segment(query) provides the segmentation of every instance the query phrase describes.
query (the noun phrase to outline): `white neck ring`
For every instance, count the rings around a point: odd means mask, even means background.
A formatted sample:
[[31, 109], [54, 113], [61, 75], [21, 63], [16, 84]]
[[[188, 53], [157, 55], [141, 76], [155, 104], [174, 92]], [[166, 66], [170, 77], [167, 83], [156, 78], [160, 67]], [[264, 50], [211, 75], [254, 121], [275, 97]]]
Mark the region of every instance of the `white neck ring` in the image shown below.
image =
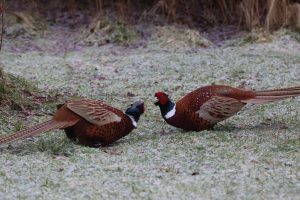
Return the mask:
[[176, 112], [176, 104], [174, 104], [173, 108], [168, 112], [167, 113], [164, 117], [166, 119], [168, 119], [174, 116]]
[[137, 123], [134, 118], [134, 117], [130, 115], [126, 115], [131, 119], [132, 123], [132, 125], [136, 128], [137, 127]]

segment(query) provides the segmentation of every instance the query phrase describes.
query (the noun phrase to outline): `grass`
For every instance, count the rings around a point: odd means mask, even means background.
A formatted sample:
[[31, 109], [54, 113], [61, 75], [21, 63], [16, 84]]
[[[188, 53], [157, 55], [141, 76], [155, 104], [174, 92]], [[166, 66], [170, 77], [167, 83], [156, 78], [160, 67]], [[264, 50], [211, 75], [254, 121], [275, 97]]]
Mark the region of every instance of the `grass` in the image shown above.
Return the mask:
[[4, 106], [8, 106], [12, 109], [20, 109], [23, 107], [30, 107], [34, 106], [34, 105], [31, 98], [32, 97], [32, 93], [37, 93], [38, 89], [23, 78], [14, 76], [9, 74], [4, 73], [2, 68], [0, 68], [0, 97], [1, 105]]
[[84, 44], [89, 45], [91, 46], [96, 44], [98, 46], [104, 45], [108, 43], [114, 43], [120, 45], [128, 45], [139, 39], [139, 35], [137, 31], [133, 28], [133, 26], [113, 18], [105, 17], [97, 16], [99, 17], [94, 17], [87, 30], [84, 26], [84, 28], [82, 28], [82, 33], [80, 37]]
[[[267, 105], [249, 106], [235, 116], [221, 123], [213, 130], [199, 132], [186, 132], [167, 125], [162, 119], [158, 110], [154, 105], [154, 91], [165, 90], [175, 101], [188, 92], [201, 86], [213, 83], [229, 84], [236, 87], [244, 82], [248, 88], [263, 89], [300, 85], [299, 56], [295, 49], [300, 49], [300, 43], [284, 34], [273, 37], [272, 41], [264, 43], [254, 41], [241, 45], [205, 48], [192, 48], [178, 45], [174, 48], [169, 46], [159, 46], [156, 42], [160, 38], [150, 38], [146, 46], [130, 47], [105, 45], [101, 46], [87, 46], [61, 54], [49, 53], [49, 49], [57, 52], [51, 38], [39, 38], [26, 45], [36, 45], [40, 47], [39, 51], [28, 50], [19, 52], [12, 51], [17, 46], [22, 46], [22, 39], [4, 40], [4, 45], [0, 57], [6, 71], [16, 75], [21, 75], [28, 80], [36, 82], [39, 88], [46, 91], [54, 89], [66, 94], [102, 99], [114, 106], [123, 110], [136, 99], [144, 99], [147, 111], [142, 117], [136, 130], [109, 147], [96, 149], [79, 146], [69, 141], [62, 131], [56, 131], [20, 141], [0, 148], [0, 199], [7, 199], [86, 199], [216, 199], [297, 199], [299, 192], [299, 140], [300, 100], [297, 98]], [[0, 126], [4, 133], [47, 120], [50, 116], [31, 116], [21, 120], [10, 114]], [[129, 91], [135, 95], [127, 96]]]
[[112, 32], [111, 38], [114, 43], [123, 44], [128, 44], [138, 37], [138, 34], [134, 29], [127, 25], [127, 26], [123, 24], [117, 24], [114, 29], [113, 34]]

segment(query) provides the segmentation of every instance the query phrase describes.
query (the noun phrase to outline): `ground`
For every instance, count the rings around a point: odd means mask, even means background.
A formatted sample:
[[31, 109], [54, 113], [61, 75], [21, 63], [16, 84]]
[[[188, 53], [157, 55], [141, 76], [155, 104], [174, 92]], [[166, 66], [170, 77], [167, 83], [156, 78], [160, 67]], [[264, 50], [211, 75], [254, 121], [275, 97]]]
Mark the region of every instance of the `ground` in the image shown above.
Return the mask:
[[[221, 45], [189, 45], [182, 37], [177, 40], [168, 34], [157, 34], [158, 39], [153, 37], [136, 45], [121, 45], [108, 43], [103, 45], [74, 45], [74, 30], [61, 27], [49, 28], [44, 34], [29, 37], [5, 38], [0, 56], [5, 71], [17, 75], [24, 77], [45, 91], [56, 90], [67, 98], [72, 95], [105, 100], [108, 103], [123, 110], [134, 100], [144, 99], [147, 112], [142, 116], [137, 129], [111, 146], [97, 149], [80, 146], [69, 141], [62, 131], [56, 131], [2, 146], [0, 150], [0, 199], [298, 199], [300, 188], [300, 97], [266, 105], [249, 105], [233, 117], [221, 123], [213, 130], [198, 132], [188, 132], [169, 126], [162, 120], [158, 108], [153, 105], [155, 91], [166, 91], [174, 101], [198, 87], [210, 84], [223, 84], [247, 87], [255, 89], [268, 89], [300, 85], [300, 44], [292, 32], [284, 30], [266, 38], [253, 34], [230, 40]], [[13, 132], [20, 119], [13, 115], [1, 120], [1, 134]], [[47, 115], [31, 115], [21, 119], [25, 127], [41, 122], [51, 117]], [[160, 29], [173, 32], [175, 27]]]

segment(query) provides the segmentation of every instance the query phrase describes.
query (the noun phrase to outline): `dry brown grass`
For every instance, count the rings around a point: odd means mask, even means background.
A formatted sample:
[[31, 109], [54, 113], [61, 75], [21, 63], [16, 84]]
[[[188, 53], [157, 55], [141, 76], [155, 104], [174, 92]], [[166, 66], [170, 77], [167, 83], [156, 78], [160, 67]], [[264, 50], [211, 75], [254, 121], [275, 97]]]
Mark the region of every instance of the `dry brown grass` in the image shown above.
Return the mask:
[[300, 5], [299, 3], [295, 3], [288, 6], [289, 13], [288, 14], [288, 22], [290, 26], [296, 29], [296, 30], [300, 32]]
[[[251, 30], [255, 28], [264, 26], [270, 31], [287, 26], [293, 27], [299, 30], [300, 28], [300, 2], [297, 0], [269, 0], [265, 1], [259, 0], [233, 0], [229, 1], [223, 0], [191, 0], [187, 1], [183, 0], [113, 0], [91, 0], [87, 1], [79, 0], [68, 0], [63, 2], [59, 1], [52, 1], [48, 4], [65, 6], [68, 9], [80, 9], [84, 8], [91, 9], [99, 16], [112, 13], [113, 12], [125, 20], [129, 16], [134, 19], [145, 19], [147, 16], [150, 20], [155, 15], [160, 15], [166, 17], [167, 22], [176, 22], [183, 23], [192, 22], [192, 24], [202, 24], [212, 26], [219, 24], [235, 24], [244, 29]], [[41, 2], [37, 0], [23, 0], [24, 4], [32, 3], [32, 7], [41, 8]]]
[[288, 0], [283, 0], [279, 1], [273, 0], [268, 0], [268, 13], [266, 19], [266, 25], [268, 30], [279, 28], [287, 23], [287, 18], [289, 10], [288, 9]]
[[[115, 4], [117, 12], [122, 16], [129, 15], [128, 11], [137, 10], [143, 8], [146, 10], [146, 15], [150, 16], [156, 14], [162, 14], [166, 15], [168, 21], [178, 21], [183, 16], [191, 17], [195, 21], [203, 21], [209, 25], [215, 25], [219, 23], [223, 23], [227, 24], [232, 23], [237, 23], [243, 28], [251, 30], [260, 26], [266, 26], [267, 30], [274, 30], [286, 26], [291, 26], [297, 29], [300, 29], [300, 4], [295, 1], [289, 0], [270, 0], [266, 1], [256, 0], [234, 0], [230, 1], [220, 0], [202, 0], [198, 1], [194, 0], [187, 1], [181, 0], [150, 0], [146, 1], [122, 0], [117, 0], [110, 4]], [[103, 0], [95, 0], [96, 7], [98, 12], [103, 13], [104, 6], [108, 6], [107, 1]]]

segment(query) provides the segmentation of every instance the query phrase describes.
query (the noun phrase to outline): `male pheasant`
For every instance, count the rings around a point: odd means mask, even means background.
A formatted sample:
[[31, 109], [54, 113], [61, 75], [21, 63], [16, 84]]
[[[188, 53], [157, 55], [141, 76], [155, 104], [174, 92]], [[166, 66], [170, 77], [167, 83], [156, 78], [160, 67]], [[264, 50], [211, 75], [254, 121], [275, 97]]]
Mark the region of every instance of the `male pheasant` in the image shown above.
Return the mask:
[[125, 136], [131, 132], [137, 126], [137, 122], [144, 111], [144, 104], [141, 100], [134, 103], [126, 110], [125, 114], [119, 110], [106, 104], [105, 102], [98, 100], [81, 99], [79, 100], [71, 100], [60, 106], [51, 120], [38, 124], [30, 128], [8, 135], [0, 137], [0, 144], [7, 143], [19, 139], [35, 135], [55, 129], [64, 129], [65, 132], [68, 138], [74, 140], [78, 139], [79, 143], [86, 146], [96, 147], [101, 143], [102, 146], [108, 145]]
[[295, 87], [261, 91], [254, 91], [235, 88], [229, 86], [217, 85], [212, 85], [199, 88], [191, 92], [175, 103], [174, 103], [169, 99], [168, 95], [163, 92], [159, 92], [155, 93], [155, 97], [159, 100], [154, 104], [159, 106], [162, 116], [168, 124], [180, 128], [191, 131], [199, 131], [212, 128], [215, 124], [232, 116], [248, 103], [257, 104], [273, 102], [291, 97], [300, 96], [300, 87]]

